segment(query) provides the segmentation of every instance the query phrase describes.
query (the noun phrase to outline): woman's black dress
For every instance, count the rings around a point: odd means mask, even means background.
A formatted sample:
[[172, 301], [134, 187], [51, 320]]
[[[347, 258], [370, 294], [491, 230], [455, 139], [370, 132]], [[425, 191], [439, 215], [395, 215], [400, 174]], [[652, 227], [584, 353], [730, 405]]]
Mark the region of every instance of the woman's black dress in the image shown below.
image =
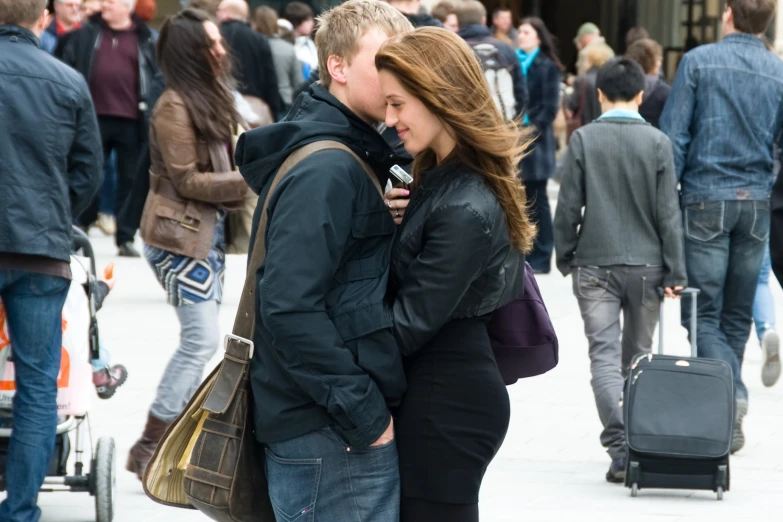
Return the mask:
[[422, 175], [421, 186], [415, 189], [394, 245], [392, 267], [392, 281], [395, 334], [404, 356], [409, 387], [401, 406], [396, 424], [396, 434], [400, 461], [403, 508], [406, 498], [444, 504], [476, 504], [485, 471], [503, 442], [510, 419], [509, 398], [492, 352], [486, 326], [492, 312], [520, 295], [523, 287], [524, 256], [511, 247], [505, 215], [493, 193], [478, 174], [454, 159]]

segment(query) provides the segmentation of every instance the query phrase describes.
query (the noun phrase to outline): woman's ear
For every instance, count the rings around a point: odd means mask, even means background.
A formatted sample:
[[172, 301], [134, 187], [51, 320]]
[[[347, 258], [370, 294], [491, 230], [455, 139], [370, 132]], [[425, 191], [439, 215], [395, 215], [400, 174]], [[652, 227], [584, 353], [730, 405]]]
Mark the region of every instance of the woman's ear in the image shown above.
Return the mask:
[[347, 78], [345, 72], [345, 60], [341, 57], [334, 55], [328, 57], [327, 65], [328, 73], [331, 77], [333, 81], [343, 85], [347, 83]]

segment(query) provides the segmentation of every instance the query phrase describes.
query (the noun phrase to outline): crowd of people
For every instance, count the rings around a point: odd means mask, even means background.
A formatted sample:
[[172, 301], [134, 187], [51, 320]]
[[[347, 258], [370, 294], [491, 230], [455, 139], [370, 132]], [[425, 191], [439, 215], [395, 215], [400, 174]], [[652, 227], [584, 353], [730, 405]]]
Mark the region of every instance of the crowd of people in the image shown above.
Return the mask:
[[[266, 256], [256, 278], [254, 352], [249, 376], [254, 396], [254, 437], [266, 447], [265, 472], [278, 521], [297, 513], [318, 520], [478, 522], [481, 480], [505, 438], [511, 413], [508, 395], [491, 348], [486, 325], [494, 312], [520, 295], [527, 261], [536, 275], [550, 274], [553, 256], [560, 273], [573, 275], [573, 289], [583, 318], [602, 442], [611, 459], [607, 481], [624, 481], [626, 448], [620, 396], [629, 360], [650, 351], [663, 289], [669, 298], [688, 285], [701, 289], [698, 304], [698, 355], [727, 361], [733, 371], [737, 401], [732, 453], [742, 449], [749, 396], [740, 371], [753, 320], [764, 353], [763, 384], [774, 386], [782, 371], [768, 274], [783, 274], [783, 245], [770, 240], [770, 194], [777, 172], [775, 146], [783, 131], [783, 62], [766, 48], [762, 38], [776, 7], [774, 0], [730, 0], [723, 15], [723, 41], [685, 53], [672, 86], [662, 77], [663, 49], [640, 27], [629, 32], [624, 55], [617, 57], [594, 23], [582, 24], [573, 42], [579, 52], [575, 76], [566, 75], [554, 37], [541, 19], [529, 16], [515, 24], [509, 8], [489, 13], [480, 1], [440, 2], [428, 13], [417, 0], [349, 0], [316, 18], [311, 6], [294, 0], [279, 13], [267, 6], [251, 11], [246, 0], [189, 0], [156, 31], [153, 0], [0, 0], [0, 102], [13, 99], [0, 126], [0, 242], [0, 295], [7, 310], [18, 378], [7, 471], [8, 497], [0, 506], [0, 522], [38, 521], [37, 493], [48, 469], [56, 422], [56, 387], [61, 339], [60, 316], [70, 279], [71, 224], [115, 236], [119, 256], [145, 258], [181, 324], [180, 342], [164, 372], [141, 435], [130, 451], [125, 468], [141, 479], [157, 445], [201, 383], [205, 367], [220, 346], [218, 315], [227, 253], [247, 253], [262, 240]], [[104, 393], [113, 392], [128, 375], [103, 372]], [[561, 181], [555, 216], [549, 204], [549, 181], [557, 174]], [[402, 168], [412, 177], [404, 182], [389, 173]], [[140, 231], [143, 253], [133, 246]]]

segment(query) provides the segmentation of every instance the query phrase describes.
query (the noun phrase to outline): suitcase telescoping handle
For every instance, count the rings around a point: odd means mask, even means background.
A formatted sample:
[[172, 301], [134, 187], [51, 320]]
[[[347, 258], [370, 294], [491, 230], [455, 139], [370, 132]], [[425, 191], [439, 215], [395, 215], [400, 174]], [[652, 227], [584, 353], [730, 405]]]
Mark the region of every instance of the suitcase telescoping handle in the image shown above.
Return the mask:
[[[691, 306], [690, 323], [691, 321], [690, 332], [691, 356], [697, 358], [697, 308], [699, 289], [695, 288], [686, 288], [675, 293], [678, 295], [690, 297]], [[662, 300], [661, 306], [659, 308], [659, 335], [658, 354], [663, 356], [664, 352], [663, 329], [664, 324], [663, 301], [665, 293], [665, 289], [659, 286], [658, 293]]]

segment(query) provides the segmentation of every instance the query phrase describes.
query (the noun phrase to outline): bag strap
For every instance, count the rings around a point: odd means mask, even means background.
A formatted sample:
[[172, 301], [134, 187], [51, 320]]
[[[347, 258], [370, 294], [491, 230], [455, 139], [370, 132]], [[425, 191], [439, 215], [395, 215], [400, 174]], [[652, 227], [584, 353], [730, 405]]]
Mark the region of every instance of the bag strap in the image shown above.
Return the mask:
[[246, 369], [254, 353], [253, 335], [256, 317], [255, 306], [256, 274], [263, 263], [266, 255], [265, 235], [268, 219], [268, 207], [275, 189], [291, 170], [302, 161], [315, 153], [326, 150], [339, 150], [349, 153], [362, 167], [365, 174], [371, 181], [382, 198], [383, 192], [380, 183], [371, 167], [347, 146], [335, 141], [325, 140], [311, 143], [300, 148], [288, 156], [279, 169], [272, 181], [263, 205], [247, 272], [244, 286], [235, 320], [232, 334], [226, 336], [224, 358], [212, 389], [204, 404], [203, 409], [210, 413], [221, 414], [226, 412], [233, 401], [237, 391], [242, 383], [247, 377]]

